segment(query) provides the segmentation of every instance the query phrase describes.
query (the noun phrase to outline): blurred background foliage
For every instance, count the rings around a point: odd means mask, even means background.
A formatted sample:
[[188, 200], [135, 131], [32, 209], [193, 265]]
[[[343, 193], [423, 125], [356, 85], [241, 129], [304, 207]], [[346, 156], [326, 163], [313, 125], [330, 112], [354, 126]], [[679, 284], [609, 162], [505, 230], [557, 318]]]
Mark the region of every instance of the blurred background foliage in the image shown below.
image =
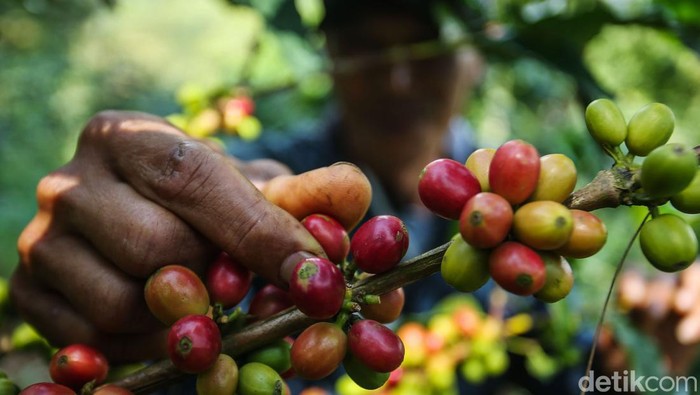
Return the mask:
[[[17, 263], [16, 238], [35, 212], [34, 188], [41, 177], [71, 159], [77, 135], [92, 113], [105, 109], [125, 109], [149, 112], [163, 116], [185, 113], [188, 100], [203, 98], [236, 86], [246, 86], [255, 102], [255, 115], [265, 129], [290, 130], [319, 122], [333, 98], [322, 38], [314, 29], [324, 14], [319, 0], [199, 0], [101, 1], [93, 0], [5, 0], [0, 3], [0, 276], [7, 277]], [[697, 145], [700, 120], [700, 5], [694, 0], [496, 0], [454, 0], [452, 18], [468, 6], [472, 16], [456, 22], [469, 28], [471, 37], [486, 55], [489, 67], [482, 84], [463, 111], [476, 129], [479, 146], [495, 147], [509, 138], [523, 138], [535, 144], [542, 153], [561, 152], [573, 158], [579, 168], [581, 185], [591, 180], [597, 171], [612, 165], [584, 130], [583, 111], [588, 102], [604, 95], [616, 100], [628, 120], [637, 109], [654, 100], [668, 104], [676, 114], [677, 124], [672, 140]], [[582, 321], [593, 323], [598, 315], [615, 263], [644, 213], [642, 209], [600, 210], [610, 232], [609, 243], [601, 253], [583, 262], [574, 262], [578, 291], [566, 302]], [[636, 248], [630, 257], [633, 262], [641, 256]], [[449, 29], [455, 22], [447, 17], [444, 25]], [[641, 262], [631, 264], [647, 270]]]

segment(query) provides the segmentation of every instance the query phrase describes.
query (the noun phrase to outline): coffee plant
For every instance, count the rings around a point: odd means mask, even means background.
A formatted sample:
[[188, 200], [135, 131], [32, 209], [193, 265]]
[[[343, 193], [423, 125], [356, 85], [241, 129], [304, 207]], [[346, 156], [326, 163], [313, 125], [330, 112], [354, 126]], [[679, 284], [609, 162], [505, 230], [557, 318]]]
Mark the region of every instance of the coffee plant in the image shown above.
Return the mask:
[[[642, 253], [654, 268], [668, 273], [685, 269], [698, 257], [698, 239], [682, 215], [659, 212], [659, 207], [668, 203], [680, 213], [699, 214], [700, 172], [697, 149], [669, 142], [674, 126], [673, 112], [666, 106], [656, 102], [641, 109], [627, 122], [614, 102], [603, 98], [589, 104], [584, 115], [590, 135], [614, 161], [612, 168], [602, 170], [591, 183], [575, 191], [577, 176], [574, 161], [562, 154], [540, 155], [534, 145], [522, 140], [510, 140], [498, 147], [477, 149], [464, 164], [445, 158], [427, 164], [420, 175], [418, 194], [425, 206], [439, 216], [455, 221], [457, 232], [448, 243], [402, 263], [411, 238], [400, 218], [388, 215], [373, 216], [348, 236], [352, 228], [325, 214], [312, 213], [300, 221], [322, 246], [328, 257], [300, 258], [292, 272], [288, 291], [268, 283], [256, 289], [245, 312], [240, 302], [251, 289], [253, 275], [223, 252], [212, 261], [202, 277], [177, 263], [154, 271], [145, 285], [144, 296], [153, 315], [170, 327], [167, 346], [169, 357], [106, 385], [104, 381], [110, 367], [99, 352], [83, 345], [73, 345], [55, 352], [50, 366], [53, 383], [37, 383], [21, 393], [145, 393], [163, 387], [185, 374], [196, 376], [198, 393], [288, 394], [286, 379], [296, 376], [309, 380], [323, 380], [342, 366], [346, 374], [338, 383], [339, 393], [353, 393], [353, 388], [398, 390], [423, 376], [426, 391], [451, 388], [459, 376], [474, 384], [505, 372], [512, 346], [527, 358], [529, 370], [544, 377], [558, 369], [538, 344], [519, 337], [533, 327], [533, 317], [523, 313], [507, 318], [482, 311], [476, 302], [461, 300], [431, 317], [427, 324], [407, 320], [393, 330], [387, 325], [400, 317], [405, 297], [403, 285], [438, 272], [457, 292], [474, 293], [491, 280], [504, 292], [552, 304], [565, 298], [574, 289], [574, 274], [568, 259], [584, 259], [597, 253], [607, 241], [607, 227], [592, 211], [602, 207], [643, 206], [649, 211], [637, 232]], [[9, 380], [1, 378], [0, 384], [17, 391]]]

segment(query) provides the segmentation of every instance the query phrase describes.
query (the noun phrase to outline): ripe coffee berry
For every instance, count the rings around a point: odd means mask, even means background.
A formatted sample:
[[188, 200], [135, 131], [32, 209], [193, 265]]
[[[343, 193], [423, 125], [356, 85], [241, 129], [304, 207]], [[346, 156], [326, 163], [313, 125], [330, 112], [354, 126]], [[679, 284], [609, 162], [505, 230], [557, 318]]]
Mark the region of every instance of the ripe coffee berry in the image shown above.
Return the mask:
[[107, 360], [101, 352], [89, 346], [82, 344], [74, 344], [61, 349], [54, 354], [49, 365], [49, 372], [53, 381], [77, 390], [87, 383], [94, 380], [98, 384], [104, 381], [107, 375], [109, 368]]
[[489, 271], [495, 282], [506, 290], [517, 295], [525, 296], [530, 295], [540, 290], [544, 285], [546, 278], [546, 269], [543, 261], [539, 254], [532, 249], [520, 243], [510, 241], [501, 244], [491, 252], [489, 259]]
[[463, 164], [454, 160], [443, 158], [429, 163], [422, 171], [420, 175], [418, 189], [420, 199], [427, 208], [439, 216], [449, 219], [458, 219], [463, 207], [470, 198], [481, 191], [481, 185], [475, 175]]
[[376, 274], [386, 272], [398, 264], [407, 251], [409, 244], [408, 232], [404, 224], [399, 218], [388, 215], [380, 215], [370, 219], [357, 229], [351, 240], [351, 249], [353, 260], [357, 267], [366, 272]]
[[349, 235], [341, 224], [336, 220], [326, 215], [320, 214], [313, 214], [304, 218], [301, 222], [304, 226], [314, 237], [319, 243], [328, 257], [333, 263], [340, 264], [345, 260], [349, 252], [350, 246], [350, 242]]
[[329, 260], [318, 257], [314, 257], [303, 260], [296, 265], [292, 273], [289, 286], [290, 297], [301, 312], [314, 319], [322, 320], [330, 318], [339, 312], [344, 300], [346, 289], [345, 280], [340, 269]]
[[352, 325], [348, 333], [348, 347], [353, 356], [369, 368], [377, 372], [390, 372], [400, 366], [403, 360], [405, 350], [402, 340], [389, 328], [375, 321], [366, 319], [358, 321]]
[[173, 324], [169, 332], [167, 342], [169, 356], [174, 366], [186, 373], [200, 373], [210, 368], [216, 361], [221, 351], [222, 344], [220, 331], [215, 322], [210, 318], [204, 315], [189, 315], [182, 318]]
[[227, 309], [236, 306], [245, 296], [250, 288], [252, 280], [252, 273], [246, 268], [231, 259], [228, 254], [222, 253], [208, 268], [206, 276], [206, 287], [209, 293], [210, 302], [221, 304], [223, 308]]

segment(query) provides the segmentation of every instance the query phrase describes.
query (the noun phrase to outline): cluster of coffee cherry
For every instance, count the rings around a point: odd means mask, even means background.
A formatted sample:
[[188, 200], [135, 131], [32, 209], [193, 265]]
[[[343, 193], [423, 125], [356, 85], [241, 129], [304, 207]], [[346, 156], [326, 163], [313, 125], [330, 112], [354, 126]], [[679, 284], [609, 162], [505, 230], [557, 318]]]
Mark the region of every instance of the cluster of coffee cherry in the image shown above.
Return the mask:
[[207, 138], [221, 133], [237, 136], [244, 140], [253, 140], [259, 137], [262, 131], [262, 126], [259, 120], [255, 115], [255, 103], [249, 91], [243, 87], [237, 87], [221, 92], [209, 92], [194, 86], [187, 86], [182, 88], [178, 94], [178, 100], [183, 109], [182, 113], [168, 115], [167, 119], [176, 126], [190, 135], [197, 138]]
[[675, 118], [671, 109], [662, 103], [651, 103], [638, 110], [627, 122], [617, 105], [609, 99], [599, 99], [588, 104], [585, 114], [587, 128], [592, 136], [615, 161], [615, 168], [634, 174], [628, 187], [630, 191], [629, 201], [649, 207], [652, 219], [643, 225], [640, 235], [640, 246], [647, 260], [657, 269], [667, 272], [673, 272], [685, 269], [696, 259], [698, 252], [698, 240], [693, 230], [683, 217], [673, 213], [660, 214], [658, 207], [670, 202], [675, 209], [683, 213], [700, 214], [700, 170], [697, 151], [681, 143], [668, 143], [675, 129]]
[[[302, 220], [302, 224], [318, 240], [327, 257], [308, 257], [296, 262], [287, 290], [267, 283], [254, 292], [244, 313], [242, 303], [252, 288], [254, 274], [223, 252], [207, 268], [203, 277], [183, 265], [170, 265], [160, 268], [149, 277], [144, 290], [145, 301], [152, 314], [168, 327], [167, 350], [171, 362], [181, 372], [197, 376], [197, 392], [203, 394], [221, 393], [256, 394], [289, 394], [289, 389], [284, 379], [295, 376], [317, 381], [329, 375], [342, 365], [347, 373], [360, 385], [367, 388], [377, 388], [387, 382], [390, 372], [401, 366], [404, 356], [404, 347], [400, 338], [384, 324], [396, 320], [400, 314], [404, 303], [403, 289], [399, 288], [382, 295], [353, 295], [351, 288], [356, 281], [390, 270], [400, 262], [407, 250], [409, 241], [406, 228], [399, 218], [385, 215], [371, 218], [357, 229], [352, 238], [338, 221], [324, 214], [312, 214]], [[47, 389], [57, 394], [73, 394], [78, 391], [103, 395], [132, 393], [112, 385], [98, 387], [106, 378], [109, 368], [107, 361], [99, 351], [86, 345], [77, 344], [58, 350], [51, 362], [51, 375], [55, 383], [40, 383], [26, 389], [22, 394], [38, 394]], [[286, 336], [235, 358], [222, 352], [222, 334], [239, 329], [252, 322], [267, 318], [293, 307], [317, 321], [295, 337]]]
[[583, 258], [593, 255], [603, 247], [607, 238], [606, 226], [596, 216], [586, 211], [569, 209], [562, 204], [575, 188], [577, 177], [576, 169], [572, 160], [561, 154], [540, 155], [534, 146], [521, 140], [510, 140], [496, 149], [479, 149], [470, 156], [465, 164], [449, 159], [438, 159], [428, 164], [420, 174], [419, 195], [425, 206], [441, 217], [459, 221], [459, 233], [454, 236], [442, 259], [441, 272], [446, 281], [457, 289], [466, 292], [476, 291], [491, 278], [505, 290], [518, 295], [532, 295], [546, 302], [555, 302], [566, 296], [573, 286], [573, 274], [566, 258]]

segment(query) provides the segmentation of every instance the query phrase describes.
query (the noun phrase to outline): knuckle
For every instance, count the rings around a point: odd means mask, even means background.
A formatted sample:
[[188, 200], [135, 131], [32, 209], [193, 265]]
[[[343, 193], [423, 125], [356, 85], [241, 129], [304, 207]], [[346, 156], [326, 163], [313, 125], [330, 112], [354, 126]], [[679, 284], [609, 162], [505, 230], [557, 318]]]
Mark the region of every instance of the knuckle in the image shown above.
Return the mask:
[[193, 140], [180, 140], [172, 146], [166, 156], [166, 160], [160, 171], [159, 177], [155, 185], [157, 194], [161, 197], [168, 200], [175, 199], [184, 203], [195, 205], [199, 204], [212, 190], [214, 186], [208, 186], [207, 182], [211, 177], [214, 170], [215, 153], [204, 145]]
[[97, 113], [88, 121], [83, 129], [79, 138], [79, 147], [91, 143], [96, 138], [104, 134], [111, 129], [116, 119], [118, 119], [118, 112], [111, 110], [104, 110]]
[[41, 210], [51, 211], [58, 207], [65, 208], [75, 207], [76, 201], [78, 196], [77, 189], [79, 182], [78, 178], [72, 176], [66, 172], [61, 170], [57, 170], [43, 177], [38, 183], [36, 193], [38, 205]]
[[[104, 287], [96, 293], [92, 304], [88, 309], [89, 313], [87, 316], [94, 327], [100, 332], [117, 334], [126, 333], [131, 333], [145, 329], [151, 324], [155, 323], [155, 320], [151, 317], [143, 296], [143, 284], [135, 282], [123, 283], [118, 287]], [[105, 308], [107, 306], [109, 310]]]
[[214, 253], [214, 247], [201, 236], [184, 223], [171, 221], [160, 217], [152, 217], [146, 216], [138, 219], [136, 225], [130, 228], [124, 240], [123, 249], [127, 252], [123, 255], [129, 260], [121, 265], [130, 275], [140, 278], [145, 278], [159, 268], [168, 264], [177, 263], [192, 267], [197, 267], [211, 259]]

